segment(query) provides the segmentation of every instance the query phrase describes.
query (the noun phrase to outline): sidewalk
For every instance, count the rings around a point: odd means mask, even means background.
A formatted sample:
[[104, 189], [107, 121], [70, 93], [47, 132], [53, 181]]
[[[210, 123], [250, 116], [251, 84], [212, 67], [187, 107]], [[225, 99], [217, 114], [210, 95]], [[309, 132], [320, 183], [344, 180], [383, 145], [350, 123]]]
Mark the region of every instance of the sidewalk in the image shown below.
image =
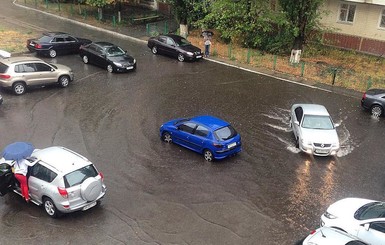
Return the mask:
[[[238, 62], [211, 56], [210, 58], [205, 58], [205, 60], [218, 63], [224, 65], [238, 68], [246, 71], [268, 76], [280, 80], [316, 89], [339, 94], [350, 97], [361, 99], [362, 93], [352, 90], [322, 83], [317, 83], [305, 80], [300, 77], [293, 76], [289, 74], [284, 74], [271, 70], [238, 63]], [[87, 23], [82, 22], [39, 10], [22, 5], [15, 0], [13, 5], [35, 11], [74, 23], [81, 25], [87, 28], [106, 32], [111, 35], [130, 40], [135, 42], [146, 43], [149, 37], [147, 34], [146, 24], [132, 25], [128, 25], [116, 27], [100, 22], [97, 23], [97, 26], [89, 24], [91, 21]]]

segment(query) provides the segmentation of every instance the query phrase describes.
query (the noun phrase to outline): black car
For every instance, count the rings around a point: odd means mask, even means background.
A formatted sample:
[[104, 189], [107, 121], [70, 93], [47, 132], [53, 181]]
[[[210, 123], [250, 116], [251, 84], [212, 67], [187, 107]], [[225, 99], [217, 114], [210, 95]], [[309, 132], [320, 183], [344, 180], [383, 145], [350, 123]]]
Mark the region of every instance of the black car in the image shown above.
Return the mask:
[[378, 117], [382, 115], [383, 115], [385, 106], [385, 89], [370, 89], [364, 93], [361, 102], [362, 107], [370, 111], [372, 115]]
[[120, 47], [108, 42], [95, 42], [81, 47], [79, 52], [82, 59], [85, 64], [90, 63], [107, 69], [108, 72], [123, 72], [127, 71], [136, 70], [136, 60]]
[[78, 53], [80, 46], [91, 43], [91, 40], [75, 37], [63, 32], [45, 32], [40, 38], [36, 39], [31, 39], [27, 40], [27, 47], [31, 52], [35, 52], [39, 55], [47, 55], [52, 58], [56, 57], [58, 55], [63, 54], [67, 54]]
[[166, 35], [160, 35], [156, 37], [151, 37], [148, 41], [147, 45], [151, 50], [154, 55], [159, 53], [175, 57], [182, 62], [185, 60], [197, 60], [201, 59], [203, 55], [201, 49], [193, 45], [188, 41], [184, 38], [177, 35], [170, 34]]

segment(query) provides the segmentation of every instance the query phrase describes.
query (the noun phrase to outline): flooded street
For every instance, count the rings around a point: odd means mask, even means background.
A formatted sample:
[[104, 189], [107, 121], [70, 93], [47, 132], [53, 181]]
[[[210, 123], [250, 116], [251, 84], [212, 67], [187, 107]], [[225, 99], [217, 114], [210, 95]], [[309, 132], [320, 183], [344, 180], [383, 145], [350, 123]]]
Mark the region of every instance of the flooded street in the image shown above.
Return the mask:
[[[0, 90], [5, 102], [0, 107], [0, 149], [15, 141], [30, 141], [39, 149], [54, 145], [67, 147], [89, 158], [103, 174], [108, 191], [101, 207], [67, 215], [57, 220], [49, 218], [41, 207], [26, 203], [18, 196], [10, 194], [0, 198], [0, 244], [26, 243], [31, 244], [238, 244], [293, 244], [319, 225], [321, 215], [331, 203], [346, 197], [358, 197], [382, 200], [385, 193], [383, 139], [385, 124], [384, 118], [376, 119], [360, 108], [360, 97], [352, 97], [292, 83], [203, 60], [199, 62], [179, 62], [175, 59], [153, 55], [144, 43], [132, 42], [49, 17], [27, 12], [14, 6], [7, 0], [1, 7], [8, 10], [1, 13], [2, 17], [16, 16], [19, 20], [54, 31], [65, 31], [81, 37], [112, 42], [121, 46], [138, 61], [138, 69], [134, 72], [123, 74], [109, 74], [103, 69], [83, 63], [78, 55], [59, 56], [45, 61], [71, 66], [75, 74], [75, 80], [66, 90], [55, 86], [29, 90], [24, 96], [16, 96], [5, 90]], [[158, 128], [169, 119], [206, 114], [216, 116], [230, 122], [242, 137], [243, 151], [234, 157], [212, 163], [205, 162], [202, 156], [177, 145], [162, 143]], [[294, 103], [319, 103], [327, 108], [334, 121], [341, 125], [336, 129], [342, 145], [337, 157], [315, 157], [299, 152], [289, 125], [289, 110]]]

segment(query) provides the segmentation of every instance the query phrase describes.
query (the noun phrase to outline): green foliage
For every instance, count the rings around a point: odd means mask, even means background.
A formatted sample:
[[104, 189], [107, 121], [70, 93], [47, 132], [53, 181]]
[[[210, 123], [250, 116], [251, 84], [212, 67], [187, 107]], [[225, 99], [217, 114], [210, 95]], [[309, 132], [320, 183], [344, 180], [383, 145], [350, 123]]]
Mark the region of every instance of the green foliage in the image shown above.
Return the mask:
[[209, 7], [209, 0], [167, 0], [166, 2], [170, 3], [173, 7], [173, 13], [177, 21], [181, 24], [187, 24], [187, 25], [196, 23], [197, 20], [204, 18], [204, 16], [208, 13]]
[[85, 0], [85, 3], [91, 6], [98, 7], [103, 7], [114, 2], [116, 0]]

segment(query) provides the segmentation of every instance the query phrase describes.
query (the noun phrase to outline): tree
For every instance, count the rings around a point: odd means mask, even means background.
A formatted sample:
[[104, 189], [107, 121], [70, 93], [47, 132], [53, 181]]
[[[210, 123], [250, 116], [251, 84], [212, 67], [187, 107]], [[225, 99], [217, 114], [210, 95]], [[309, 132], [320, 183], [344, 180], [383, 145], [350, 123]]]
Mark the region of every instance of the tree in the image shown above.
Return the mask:
[[290, 23], [290, 27], [293, 33], [294, 40], [292, 49], [297, 50], [302, 50], [303, 46], [307, 39], [308, 34], [313, 31], [319, 29], [318, 21], [322, 13], [320, 10], [321, 5], [324, 3], [324, 0], [279, 0], [279, 4], [283, 11], [286, 15]]
[[103, 18], [102, 9], [105, 6], [114, 2], [116, 1], [114, 0], [86, 0], [86, 4], [90, 5], [91, 6], [97, 7], [98, 9], [98, 15], [99, 19], [101, 19]]

